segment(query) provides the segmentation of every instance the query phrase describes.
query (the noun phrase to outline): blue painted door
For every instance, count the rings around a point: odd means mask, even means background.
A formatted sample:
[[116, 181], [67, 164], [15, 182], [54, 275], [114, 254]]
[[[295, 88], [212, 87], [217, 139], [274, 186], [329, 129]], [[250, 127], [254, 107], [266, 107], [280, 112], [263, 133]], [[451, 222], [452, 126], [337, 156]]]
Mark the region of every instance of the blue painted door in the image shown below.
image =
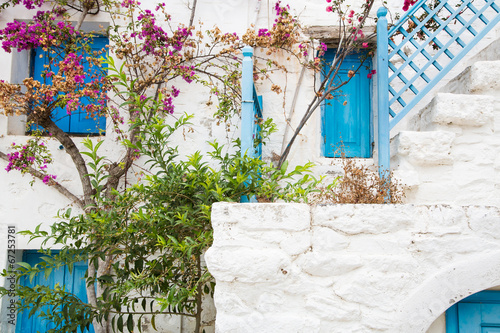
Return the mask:
[[[39, 274], [30, 282], [29, 278], [23, 278], [20, 282], [24, 285], [31, 287], [38, 285], [42, 285], [55, 286], [58, 282], [62, 287], [64, 284], [65, 290], [73, 293], [84, 302], [87, 302], [87, 297], [84, 278], [87, 267], [86, 262], [81, 262], [74, 265], [72, 272], [71, 274], [67, 267], [53, 271], [46, 279], [43, 274]], [[39, 332], [43, 333], [55, 327], [52, 323], [44, 320], [38, 316], [39, 311], [29, 318], [29, 311], [23, 311], [17, 315], [16, 333], [34, 333]], [[41, 254], [36, 251], [24, 251], [23, 256], [23, 262], [27, 262], [32, 266], [42, 261]], [[95, 332], [91, 326], [90, 331], [84, 331], [91, 333]], [[46, 307], [43, 311], [47, 311], [50, 307]]]
[[447, 333], [500, 333], [500, 291], [484, 291], [468, 297], [454, 305], [446, 312], [446, 323]]
[[[361, 67], [356, 75], [352, 77], [348, 84], [343, 86], [334, 99], [326, 100], [323, 110], [323, 128], [324, 156], [329, 157], [337, 157], [341, 156], [341, 150], [342, 146], [346, 157], [370, 158], [372, 154], [371, 143], [372, 139], [371, 128], [371, 85], [368, 77], [371, 67], [371, 60], [367, 59]], [[335, 83], [348, 80], [348, 74], [350, 70], [355, 71], [359, 66], [363, 55], [357, 53], [347, 56], [341, 66], [339, 73], [339, 78], [336, 79]], [[325, 55], [325, 61], [331, 62], [335, 54], [335, 50], [329, 50]]]
[[[95, 117], [90, 116], [83, 107], [92, 102], [86, 97], [81, 98], [81, 106], [69, 116], [64, 108], [56, 108], [53, 112], [52, 118], [59, 127], [65, 132], [75, 134], [103, 134], [105, 129], [106, 121], [105, 116]], [[46, 70], [45, 66], [49, 66], [49, 57], [48, 52], [55, 52], [51, 50], [44, 51], [42, 48], [38, 48], [33, 51], [33, 76], [36, 80], [50, 84], [52, 79], [42, 77], [42, 72]], [[84, 72], [86, 73], [85, 83], [91, 82], [91, 76], [101, 77], [102, 73], [95, 67], [90, 67], [88, 61], [83, 61]], [[107, 37], [94, 37], [91, 45], [91, 51], [100, 51], [105, 48], [109, 42]], [[78, 55], [83, 55], [83, 59], [90, 55], [82, 49]], [[63, 59], [63, 54], [57, 56], [57, 62]], [[53, 66], [55, 62], [53, 60], [52, 70], [57, 73], [57, 69]], [[54, 57], [54, 53], [51, 53], [52, 57]]]

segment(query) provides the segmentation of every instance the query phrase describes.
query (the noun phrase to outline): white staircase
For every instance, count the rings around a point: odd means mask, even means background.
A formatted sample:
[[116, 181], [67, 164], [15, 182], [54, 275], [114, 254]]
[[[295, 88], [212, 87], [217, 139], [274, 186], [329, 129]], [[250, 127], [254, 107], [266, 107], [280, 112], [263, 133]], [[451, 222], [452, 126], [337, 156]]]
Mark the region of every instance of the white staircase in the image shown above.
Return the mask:
[[500, 59], [500, 52], [491, 52], [500, 42], [494, 42], [488, 53], [487, 61], [477, 61], [454, 79], [422, 110], [409, 121], [409, 131], [401, 131], [391, 142], [391, 163], [394, 167], [395, 173], [408, 188], [406, 201], [409, 203], [428, 204], [491, 205], [500, 207], [500, 61], [491, 58]]

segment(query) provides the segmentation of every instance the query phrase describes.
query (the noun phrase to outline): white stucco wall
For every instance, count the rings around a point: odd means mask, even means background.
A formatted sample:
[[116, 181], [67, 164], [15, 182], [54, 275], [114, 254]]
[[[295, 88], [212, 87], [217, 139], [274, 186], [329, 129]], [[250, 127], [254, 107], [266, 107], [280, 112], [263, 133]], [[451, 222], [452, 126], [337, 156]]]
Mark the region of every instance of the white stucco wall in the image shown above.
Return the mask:
[[[232, 313], [218, 324], [220, 329], [237, 330], [253, 321], [258, 323], [275, 311], [277, 322], [286, 328], [295, 323], [320, 330], [333, 318], [344, 331], [375, 331], [393, 328], [389, 311], [429, 311], [418, 307], [417, 300], [408, 305], [399, 294], [395, 296], [399, 303], [390, 305], [383, 298], [386, 289], [395, 293], [405, 280], [412, 289], [405, 290], [407, 296], [427, 279], [429, 272], [446, 275], [441, 266], [443, 261], [463, 259], [464, 268], [467, 260], [476, 261], [480, 259], [479, 249], [485, 250], [485, 257], [497, 250], [492, 241], [481, 242], [477, 252], [446, 254], [462, 241], [471, 249], [473, 240], [480, 241], [467, 226], [467, 214], [485, 211], [491, 216], [497, 214], [494, 208], [425, 207], [409, 206], [404, 219], [396, 221], [392, 214], [379, 216], [370, 223], [361, 222], [357, 227], [353, 220], [362, 221], [363, 208], [342, 208], [291, 206], [298, 215], [286, 219], [288, 206], [271, 206], [284, 208], [281, 213], [275, 208], [262, 208], [283, 225], [275, 228], [265, 215], [259, 224], [233, 229], [235, 240], [232, 249], [252, 260], [246, 249], [255, 241], [264, 247], [257, 252], [263, 260], [249, 271], [236, 272], [242, 275], [234, 282], [225, 281], [232, 272], [214, 272], [219, 284], [218, 295], [219, 318]], [[408, 200], [414, 203], [469, 203], [498, 205], [498, 173], [500, 160], [486, 148], [479, 152], [487, 158], [489, 165], [475, 157], [475, 164], [470, 166], [471, 156], [478, 153], [477, 145], [471, 146], [469, 140], [482, 140], [499, 126], [496, 118], [495, 123], [487, 122], [483, 128], [475, 127], [453, 146], [441, 137], [445, 151], [444, 162], [435, 167], [429, 164], [409, 166], [405, 178], [414, 187]], [[46, 228], [53, 222], [58, 209], [70, 207], [71, 201], [37, 180], [33, 186], [29, 186], [30, 177], [2, 170], [8, 164], [0, 159], [0, 215], [0, 237], [4, 238], [3, 229], [12, 224], [18, 230], [32, 229], [42, 222]], [[291, 121], [292, 127], [297, 124], [313, 93], [314, 80], [310, 72], [306, 73], [302, 86], [297, 86], [301, 69], [298, 63], [286, 60], [286, 56], [278, 55], [280, 62], [287, 63], [288, 77], [274, 77], [275, 83], [287, 88], [279, 96], [270, 91], [270, 83], [259, 84], [257, 90], [263, 95], [265, 116], [273, 118], [278, 125], [278, 130], [264, 149], [264, 158], [268, 159], [282, 151], [282, 138], [294, 93], [299, 89], [295, 115]], [[225, 31], [242, 33], [254, 22], [257, 28], [269, 27], [274, 21], [273, 2], [253, 0], [221, 1], [199, 1], [196, 21], [202, 20], [207, 30], [217, 24]], [[176, 113], [195, 113], [191, 132], [187, 130], [177, 138], [184, 154], [209, 150], [206, 140], [215, 138], [224, 143], [240, 134], [237, 129], [227, 133], [223, 126], [216, 126], [213, 120], [214, 107], [205, 105], [209, 97], [203, 89], [191, 86], [176, 101]], [[316, 174], [339, 173], [338, 161], [321, 157], [321, 117], [318, 111], [305, 126], [290, 155], [291, 166], [312, 161], [316, 163]], [[290, 0], [291, 11], [299, 16], [304, 25], [334, 27], [338, 22], [325, 12], [326, 2], [322, 0]], [[69, 157], [55, 140], [48, 143], [56, 162], [48, 171], [57, 175], [57, 179], [79, 196], [81, 192], [76, 172]], [[247, 313], [247, 300], [228, 291], [229, 286], [243, 292], [249, 286], [240, 280], [258, 279], [252, 290], [267, 283], [263, 277], [269, 275], [269, 281], [276, 281], [264, 293], [251, 295], [252, 302], [261, 304], [255, 312]], [[297, 298], [311, 317], [293, 316], [304, 309], [295, 308], [292, 317], [277, 310], [289, 300], [288, 292], [283, 296], [273, 288], [282, 284], [293, 290], [299, 290], [305, 298]], [[434, 182], [448, 180], [449, 160], [457, 157], [454, 174], [459, 179], [468, 180], [462, 175], [481, 176], [481, 186], [472, 186], [470, 181], [464, 191], [452, 186], [453, 191]], [[0, 114], [0, 147], [8, 147], [12, 142], [21, 143], [29, 137], [11, 134], [13, 130], [19, 131], [19, 123]], [[15, 80], [22, 65], [13, 55], [0, 51], [0, 79]], [[189, 19], [188, 0], [174, 0], [167, 3], [174, 22], [185, 22]], [[100, 154], [116, 159], [124, 152], [114, 141], [113, 131], [108, 131]], [[0, 29], [11, 19], [29, 19], [33, 14], [18, 7], [0, 16]], [[496, 284], [492, 281], [471, 287], [457, 284], [454, 299]], [[216, 222], [216, 242], [212, 251], [212, 260], [223, 247], [220, 242], [226, 222]], [[430, 306], [434, 312], [418, 322], [427, 326], [447, 307], [440, 303]], [[39, 242], [28, 243], [26, 238], [18, 236], [17, 250], [39, 248]], [[334, 222], [305, 223], [313, 217], [319, 221], [326, 213], [339, 214]], [[491, 60], [498, 59], [497, 48], [492, 47], [481, 54], [481, 59]], [[6, 266], [6, 243], [0, 242], [0, 269]], [[181, 324], [176, 320], [162, 325], [165, 331], [179, 331]], [[90, 21], [107, 23], [110, 19], [104, 14], [89, 17]], [[478, 51], [497, 36], [493, 31], [474, 51]], [[213, 216], [221, 221], [226, 208], [217, 207]], [[293, 268], [286, 273], [273, 271], [276, 264]], [[392, 12], [401, 12], [399, 1], [389, 2]], [[330, 267], [341, 273], [340, 277], [331, 277], [325, 267]], [[306, 275], [299, 275], [299, 257], [304, 262]], [[153, 8], [156, 1], [142, 0], [144, 8]], [[458, 226], [451, 224], [447, 214], [457, 216]], [[359, 275], [367, 277], [365, 283], [350, 279]], [[231, 218], [245, 211], [228, 209]], [[487, 139], [498, 148], [498, 136]], [[436, 217], [428, 221], [420, 215], [424, 213]], [[374, 318], [380, 318], [369, 323], [359, 318]], [[273, 249], [275, 258], [266, 254], [267, 249]], [[418, 138], [407, 144], [414, 149]], [[222, 301], [225, 294], [231, 299], [228, 304]], [[238, 262], [228, 257], [229, 261], [242, 269]], [[466, 65], [458, 65], [455, 72], [461, 71]], [[361, 163], [372, 164], [374, 159], [367, 159]], [[494, 226], [478, 226], [481, 231]], [[444, 247], [442, 252], [435, 252], [438, 246]], [[317, 251], [327, 252], [324, 259]], [[340, 220], [343, 224], [339, 229], [335, 226]], [[491, 230], [490, 241], [496, 237]], [[396, 206], [394, 214], [401, 213]], [[403, 126], [391, 134], [396, 135]], [[437, 221], [447, 223], [446, 228]], [[262, 230], [270, 230], [265, 236]], [[305, 220], [297, 221], [301, 215]], [[496, 183], [487, 181], [494, 178]]]
[[407, 333], [426, 332], [430, 325], [452, 304], [471, 294], [500, 284], [500, 210], [494, 207], [431, 205], [333, 205], [311, 206], [304, 204], [233, 204], [221, 203], [213, 206], [214, 243], [206, 255], [208, 266], [216, 281], [215, 303], [217, 308], [216, 333], [242, 332], [382, 332]]

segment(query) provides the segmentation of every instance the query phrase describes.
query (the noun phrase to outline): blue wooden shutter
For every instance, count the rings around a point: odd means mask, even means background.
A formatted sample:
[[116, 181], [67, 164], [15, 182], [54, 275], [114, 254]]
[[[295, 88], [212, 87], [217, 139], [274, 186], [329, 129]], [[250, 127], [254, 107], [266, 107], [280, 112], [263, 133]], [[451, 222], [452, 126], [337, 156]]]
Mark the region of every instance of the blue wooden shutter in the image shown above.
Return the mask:
[[[20, 283], [26, 286], [33, 287], [37, 285], [42, 285], [55, 286], [58, 282], [60, 286], [64, 286], [65, 290], [74, 294], [84, 302], [87, 302], [87, 297], [84, 277], [87, 269], [87, 265], [84, 261], [75, 264], [71, 274], [67, 267], [61, 268], [52, 272], [46, 280], [43, 274], [37, 274], [31, 282], [29, 278], [23, 277]], [[23, 311], [17, 315], [16, 333], [26, 333], [45, 332], [55, 327], [52, 323], [44, 320], [38, 316], [38, 312], [29, 318], [29, 311]], [[32, 266], [42, 261], [41, 257], [43, 254], [30, 250], [23, 252], [23, 262], [27, 262]], [[90, 331], [85, 330], [85, 332], [93, 333], [94, 331], [92, 326]], [[51, 310], [47, 306], [43, 311]]]
[[[94, 118], [90, 117], [84, 109], [81, 107], [70, 115], [72, 116], [67, 115], [65, 108], [56, 108], [53, 112], [53, 120], [64, 132], [75, 134], [103, 134], [106, 126], [106, 118], [102, 116]], [[34, 56], [33, 63], [33, 77], [40, 82], [44, 82], [42, 75], [46, 65], [49, 65], [49, 59], [48, 52], [52, 52], [51, 56], [55, 55], [54, 50], [45, 51], [41, 48], [38, 48], [33, 51]], [[109, 42], [107, 37], [98, 36], [100, 37], [94, 37], [91, 44], [91, 51], [100, 51], [105, 48]], [[102, 76], [102, 73], [94, 67], [89, 71], [90, 67], [88, 62], [84, 61], [83, 64], [86, 75], [85, 84], [91, 81], [90, 75]], [[87, 98], [82, 98], [80, 103], [84, 106], [92, 102]], [[82, 49], [78, 54], [84, 58], [90, 55]], [[59, 54], [56, 61], [63, 60], [63, 55]], [[44, 80], [47, 85], [51, 83], [50, 77]]]
[[[372, 154], [371, 143], [372, 139], [371, 128], [371, 88], [370, 79], [367, 77], [370, 72], [371, 66], [371, 60], [367, 58], [359, 71], [341, 90], [334, 99], [327, 100], [323, 108], [323, 122], [324, 156], [329, 157], [337, 157], [341, 156], [341, 150], [342, 146], [346, 157], [370, 158]], [[347, 56], [341, 66], [339, 73], [340, 79], [345, 82], [348, 78], [348, 74], [349, 70], [355, 70], [359, 67], [361, 54], [356, 53]], [[325, 56], [326, 62], [331, 62], [335, 54], [335, 50], [328, 50]]]

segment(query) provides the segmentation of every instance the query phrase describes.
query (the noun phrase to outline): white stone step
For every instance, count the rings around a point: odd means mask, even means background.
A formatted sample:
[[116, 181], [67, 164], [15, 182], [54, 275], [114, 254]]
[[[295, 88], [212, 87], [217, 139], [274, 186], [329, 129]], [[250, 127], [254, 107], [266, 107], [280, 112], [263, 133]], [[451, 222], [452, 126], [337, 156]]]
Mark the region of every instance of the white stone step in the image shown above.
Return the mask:
[[452, 128], [457, 126], [464, 127], [478, 127], [493, 123], [494, 112], [500, 112], [500, 99], [494, 96], [482, 95], [474, 95], [451, 93], [438, 93], [427, 106], [411, 119], [409, 125], [412, 130], [420, 131], [425, 130], [425, 131], [441, 129], [453, 130]]
[[479, 61], [467, 68], [460, 74], [449, 82], [442, 90], [444, 92], [463, 94], [488, 95], [497, 95], [500, 88], [500, 60], [493, 61]]
[[451, 152], [451, 147], [456, 135], [454, 132], [446, 131], [429, 131], [425, 132], [409, 131], [403, 131], [396, 135], [391, 144], [391, 151], [399, 161], [404, 160], [414, 165], [425, 166], [448, 165], [453, 163], [453, 159], [450, 154]]

